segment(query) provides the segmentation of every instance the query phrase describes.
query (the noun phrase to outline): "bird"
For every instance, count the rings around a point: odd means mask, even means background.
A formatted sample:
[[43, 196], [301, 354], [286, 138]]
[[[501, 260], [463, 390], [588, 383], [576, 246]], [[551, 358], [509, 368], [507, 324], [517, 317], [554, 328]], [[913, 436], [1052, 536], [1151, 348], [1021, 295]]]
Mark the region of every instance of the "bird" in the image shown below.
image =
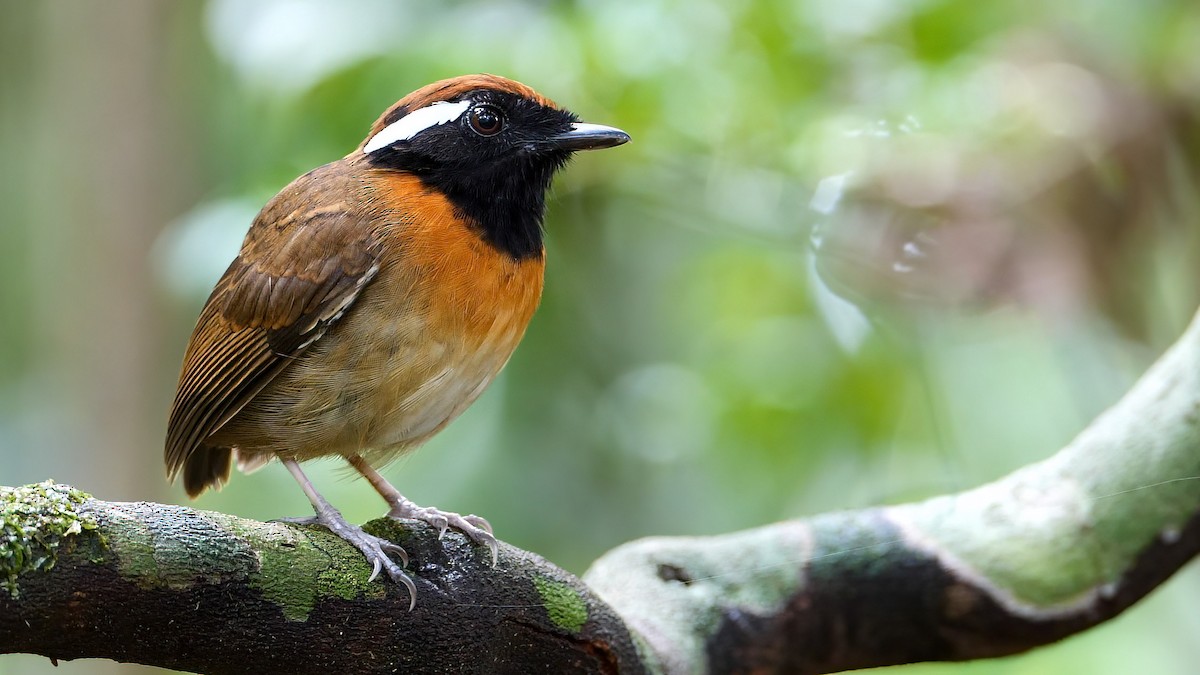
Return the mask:
[[631, 137], [618, 128], [581, 122], [579, 117], [523, 84], [496, 75], [480, 74], [441, 80], [415, 90], [385, 110], [353, 152], [298, 177], [267, 202], [251, 224], [238, 253], [208, 296], [187, 346], [169, 416], [164, 456], [169, 481], [179, 478], [191, 498], [228, 481], [234, 463], [247, 474], [277, 458], [293, 476], [313, 506], [313, 517], [292, 520], [321, 524], [362, 552], [377, 579], [381, 570], [406, 589], [413, 609], [417, 588], [403, 568], [409, 559], [402, 547], [350, 523], [316, 489], [299, 465], [305, 459], [342, 456], [389, 504], [388, 517], [424, 520], [444, 535], [451, 526], [490, 550], [494, 567], [498, 545], [487, 519], [414, 505], [383, 477], [377, 467], [423, 444], [461, 414], [488, 387], [516, 349], [541, 299], [545, 261], [543, 218], [550, 181], [575, 152], [621, 146]]

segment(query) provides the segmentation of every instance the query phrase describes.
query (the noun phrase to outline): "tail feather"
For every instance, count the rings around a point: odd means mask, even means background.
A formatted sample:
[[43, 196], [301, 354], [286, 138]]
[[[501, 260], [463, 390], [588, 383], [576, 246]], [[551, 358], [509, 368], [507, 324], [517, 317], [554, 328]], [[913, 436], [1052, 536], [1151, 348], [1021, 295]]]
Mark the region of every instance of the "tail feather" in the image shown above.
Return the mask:
[[194, 450], [186, 459], [183, 469], [183, 482], [185, 490], [190, 497], [197, 497], [209, 488], [219, 489], [223, 483], [227, 482], [230, 475], [232, 462], [232, 452], [230, 448], [207, 447], [202, 446]]

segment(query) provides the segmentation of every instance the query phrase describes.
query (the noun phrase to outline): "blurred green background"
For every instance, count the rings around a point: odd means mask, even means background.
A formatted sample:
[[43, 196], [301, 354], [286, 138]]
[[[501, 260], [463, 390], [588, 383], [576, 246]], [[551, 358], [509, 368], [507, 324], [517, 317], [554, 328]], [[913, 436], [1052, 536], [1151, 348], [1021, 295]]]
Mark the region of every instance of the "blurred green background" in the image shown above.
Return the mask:
[[[1183, 327], [1200, 299], [1200, 6], [1195, 0], [1008, 2], [933, 0], [624, 0], [430, 3], [372, 0], [0, 1], [0, 485], [54, 478], [110, 500], [187, 501], [163, 476], [161, 444], [178, 365], [196, 314], [259, 207], [294, 176], [349, 152], [384, 108], [412, 89], [439, 78], [481, 70], [520, 79], [592, 121], [623, 127], [635, 140], [627, 148], [580, 157], [555, 184], [547, 220], [548, 271], [544, 303], [505, 374], [457, 424], [385, 473], [416, 502], [487, 515], [502, 538], [579, 573], [602, 551], [641, 535], [718, 533], [808, 514], [913, 499], [977, 485], [1051, 453], [1121, 394]], [[1200, 570], [1194, 564], [1128, 614], [1081, 637], [1026, 655], [987, 663], [906, 667], [906, 673], [1193, 673], [1200, 658]], [[198, 500], [196, 506], [260, 519], [309, 513], [309, 504], [277, 464]], [[310, 468], [319, 489], [357, 522], [381, 515], [384, 506], [369, 488], [329, 461]], [[0, 674], [149, 672], [90, 660], [51, 667], [44, 658], [0, 656]]]

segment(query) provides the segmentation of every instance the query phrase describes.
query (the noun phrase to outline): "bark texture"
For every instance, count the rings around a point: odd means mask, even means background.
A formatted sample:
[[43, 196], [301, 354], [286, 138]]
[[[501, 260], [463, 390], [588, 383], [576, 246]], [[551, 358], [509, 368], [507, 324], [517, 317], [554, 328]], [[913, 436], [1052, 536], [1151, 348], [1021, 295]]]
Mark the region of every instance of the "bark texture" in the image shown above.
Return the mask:
[[[78, 534], [62, 534], [64, 521], [55, 521], [44, 539], [57, 542], [23, 559], [33, 562], [52, 548], [55, 564], [19, 573], [10, 593], [0, 589], [0, 653], [31, 652], [58, 659], [99, 657], [206, 673], [454, 672], [483, 673], [642, 672], [632, 638], [612, 611], [570, 575], [530, 553], [502, 545], [498, 565], [492, 569], [489, 552], [452, 532], [439, 542], [436, 531], [419, 522], [405, 528], [386, 520], [373, 521], [367, 529], [400, 542], [413, 557], [419, 604], [410, 613], [407, 594], [389, 581], [367, 581], [371, 569], [355, 550], [320, 527], [249, 521], [220, 514], [161, 504], [100, 502], [75, 492]], [[44, 484], [25, 493], [66, 493], [64, 487]]]

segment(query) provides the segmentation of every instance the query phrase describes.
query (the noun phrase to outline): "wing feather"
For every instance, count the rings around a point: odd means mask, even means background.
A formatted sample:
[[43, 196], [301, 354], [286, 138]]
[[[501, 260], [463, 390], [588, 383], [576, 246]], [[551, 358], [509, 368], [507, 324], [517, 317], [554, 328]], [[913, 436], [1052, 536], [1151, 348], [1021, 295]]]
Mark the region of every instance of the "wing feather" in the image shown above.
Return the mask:
[[[333, 325], [355, 301], [379, 270], [378, 253], [369, 220], [343, 202], [307, 209], [290, 208], [313, 200], [304, 198], [321, 176], [311, 173], [284, 190], [256, 218], [237, 257], [218, 282], [198, 320], [185, 356], [177, 391], [170, 414], [165, 452], [168, 475], [173, 479], [196, 452], [228, 453], [227, 449], [206, 447], [204, 443]], [[346, 180], [345, 191], [358, 186]]]

